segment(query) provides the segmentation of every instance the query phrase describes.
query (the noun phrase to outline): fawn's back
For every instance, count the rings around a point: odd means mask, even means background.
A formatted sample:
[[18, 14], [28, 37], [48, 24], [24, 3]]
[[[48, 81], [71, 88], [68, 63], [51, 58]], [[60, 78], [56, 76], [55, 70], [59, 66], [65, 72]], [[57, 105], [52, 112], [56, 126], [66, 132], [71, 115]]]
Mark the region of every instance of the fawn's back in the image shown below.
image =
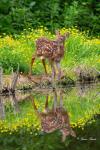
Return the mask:
[[69, 120], [68, 113], [62, 108], [63, 109], [58, 108], [57, 107], [56, 112], [55, 114], [53, 111], [51, 111], [46, 114], [42, 113], [41, 116], [41, 121], [42, 127], [45, 132], [51, 132], [57, 129], [60, 129], [65, 127], [69, 127]]
[[42, 37], [44, 38], [39, 38], [36, 42], [36, 55], [39, 57], [44, 57], [44, 60], [46, 58], [56, 61], [62, 58], [60, 57], [63, 57], [64, 53], [64, 45], [62, 41], [60, 42], [58, 39], [53, 41], [54, 40], [49, 40], [49, 39]]

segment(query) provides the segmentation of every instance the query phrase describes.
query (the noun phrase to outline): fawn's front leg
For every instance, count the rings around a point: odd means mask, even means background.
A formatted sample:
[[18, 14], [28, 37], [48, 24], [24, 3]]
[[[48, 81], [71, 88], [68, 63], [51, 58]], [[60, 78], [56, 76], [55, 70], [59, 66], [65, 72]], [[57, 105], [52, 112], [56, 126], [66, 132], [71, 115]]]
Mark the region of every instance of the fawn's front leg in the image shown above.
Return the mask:
[[57, 105], [57, 93], [55, 88], [53, 92], [54, 97], [53, 108], [53, 112], [56, 113]]
[[58, 80], [62, 79], [61, 78], [61, 71], [60, 62], [56, 62], [55, 61], [58, 72]]
[[60, 94], [60, 108], [63, 108], [63, 91], [61, 89]]

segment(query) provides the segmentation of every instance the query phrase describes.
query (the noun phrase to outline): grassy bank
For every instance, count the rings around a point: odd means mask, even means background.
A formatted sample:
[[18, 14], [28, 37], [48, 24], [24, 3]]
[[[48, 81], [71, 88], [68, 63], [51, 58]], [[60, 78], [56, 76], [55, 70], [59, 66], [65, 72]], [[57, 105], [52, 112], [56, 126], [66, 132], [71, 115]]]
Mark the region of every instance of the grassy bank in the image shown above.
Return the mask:
[[[21, 35], [15, 35], [14, 37], [10, 36], [8, 36], [0, 37], [0, 67], [1, 65], [4, 69], [4, 73], [9, 73], [12, 67], [15, 69], [17, 68], [17, 64], [19, 63], [20, 67], [20, 72], [28, 73], [29, 69], [30, 62], [33, 52], [34, 54], [35, 48], [35, 42], [38, 37], [45, 36], [49, 38], [50, 39], [54, 39], [55, 37], [55, 35], [53, 35], [45, 29], [41, 28], [36, 30], [30, 30], [29, 28], [29, 31], [25, 30]], [[76, 68], [80, 66], [83, 67], [90, 68], [92, 67], [98, 69], [96, 70], [100, 70], [100, 40], [98, 39], [93, 38], [91, 39], [87, 37], [84, 33], [80, 33], [78, 30], [74, 29], [66, 29], [65, 28], [61, 29], [61, 31], [62, 34], [68, 31], [72, 34], [71, 35], [69, 39], [65, 41], [65, 55], [61, 63], [62, 66], [65, 71], [66, 72], [72, 76], [74, 76], [75, 67]], [[43, 67], [40, 60], [38, 59], [37, 59], [34, 65], [33, 72], [34, 74], [43, 73], [44, 71]], [[49, 71], [50, 69], [50, 67], [48, 63], [47, 62], [47, 67]]]

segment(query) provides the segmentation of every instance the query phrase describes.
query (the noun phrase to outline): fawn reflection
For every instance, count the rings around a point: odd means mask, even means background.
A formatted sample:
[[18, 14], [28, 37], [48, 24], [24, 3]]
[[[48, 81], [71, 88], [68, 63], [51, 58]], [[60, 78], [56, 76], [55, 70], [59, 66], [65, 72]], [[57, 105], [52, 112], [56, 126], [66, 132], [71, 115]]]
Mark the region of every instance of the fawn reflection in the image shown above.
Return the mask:
[[51, 109], [49, 109], [48, 102], [48, 96], [49, 98], [48, 94], [46, 97], [45, 106], [44, 112], [39, 112], [36, 106], [35, 101], [36, 100], [32, 99], [33, 109], [34, 107], [35, 112], [39, 117], [41, 121], [41, 126], [43, 131], [47, 133], [50, 133], [56, 130], [59, 130], [62, 134], [62, 141], [66, 141], [65, 140], [68, 135], [71, 135], [75, 137], [76, 135], [74, 131], [72, 129], [70, 125], [70, 121], [69, 119], [68, 112], [64, 109], [63, 104], [63, 93], [64, 92], [60, 91], [59, 96], [60, 99], [58, 99], [58, 94], [55, 89], [53, 92], [53, 105]]

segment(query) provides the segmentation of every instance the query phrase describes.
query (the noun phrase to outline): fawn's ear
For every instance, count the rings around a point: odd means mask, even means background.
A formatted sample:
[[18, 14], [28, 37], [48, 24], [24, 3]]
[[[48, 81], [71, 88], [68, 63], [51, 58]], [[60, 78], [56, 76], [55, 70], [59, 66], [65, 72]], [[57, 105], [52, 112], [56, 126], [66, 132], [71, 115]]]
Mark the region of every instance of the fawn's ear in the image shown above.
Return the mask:
[[69, 38], [70, 34], [69, 32], [66, 32], [65, 35], [66, 38]]
[[67, 136], [70, 135], [70, 132], [68, 131], [64, 133], [64, 131], [62, 131], [62, 142], [64, 142], [65, 141]]
[[55, 31], [56, 36], [60, 36], [60, 31], [58, 30]]
[[74, 137], [76, 137], [76, 133], [71, 129], [70, 134]]

